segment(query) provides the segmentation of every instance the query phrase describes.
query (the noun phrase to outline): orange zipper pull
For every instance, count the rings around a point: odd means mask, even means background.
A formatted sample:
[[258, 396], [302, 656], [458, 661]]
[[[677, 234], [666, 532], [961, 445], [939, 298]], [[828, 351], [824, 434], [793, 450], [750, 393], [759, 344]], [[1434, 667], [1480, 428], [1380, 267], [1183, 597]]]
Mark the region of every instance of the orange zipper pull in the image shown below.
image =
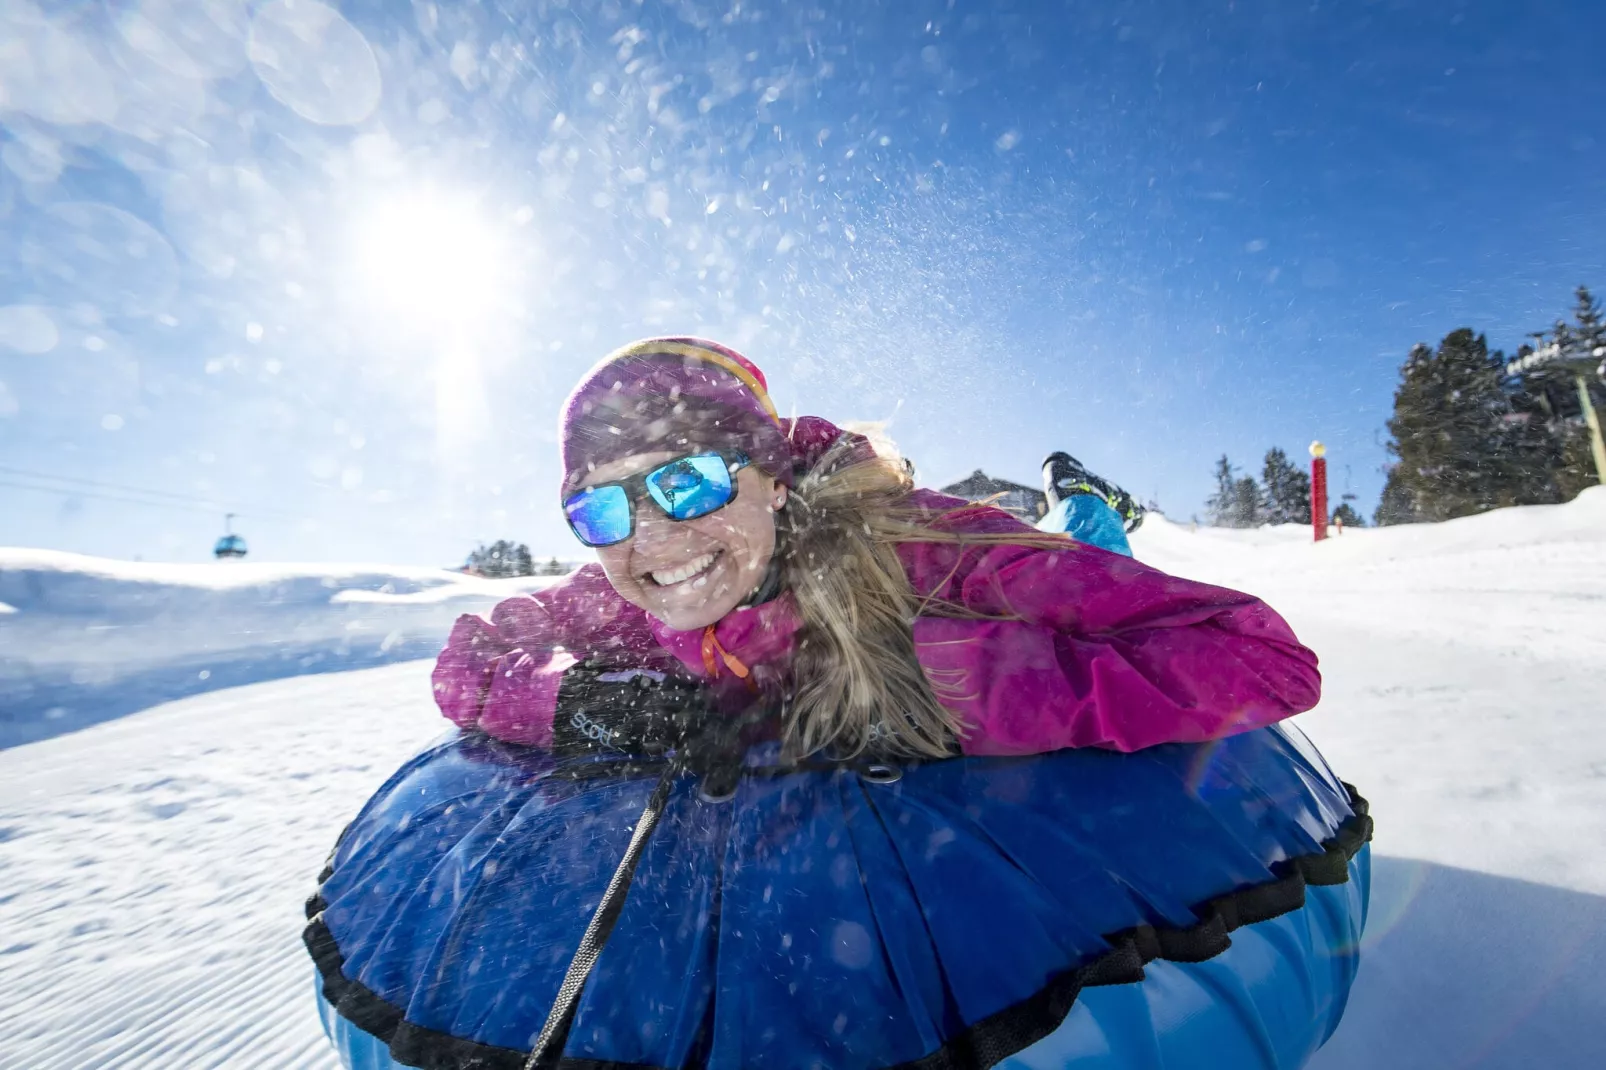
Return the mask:
[[720, 661], [735, 676], [743, 680], [751, 690], [756, 690], [756, 683], [752, 680], [750, 671], [745, 664], [721, 646], [715, 633], [715, 625], [710, 625], [704, 630], [701, 651], [705, 668], [711, 678], [718, 678]]

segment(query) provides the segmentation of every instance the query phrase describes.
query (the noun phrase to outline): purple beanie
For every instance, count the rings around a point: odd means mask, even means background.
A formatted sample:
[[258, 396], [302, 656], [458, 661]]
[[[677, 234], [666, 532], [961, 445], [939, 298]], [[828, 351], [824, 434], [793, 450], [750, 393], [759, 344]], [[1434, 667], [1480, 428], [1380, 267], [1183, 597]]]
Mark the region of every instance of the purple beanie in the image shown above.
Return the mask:
[[742, 355], [715, 342], [689, 337], [647, 339], [622, 347], [604, 358], [581, 379], [564, 404], [560, 420], [561, 459], [564, 471], [563, 494], [573, 491], [591, 468], [626, 456], [668, 450], [688, 452], [705, 449], [745, 453], [761, 470], [788, 486], [793, 481], [793, 449], [769, 396], [763, 373]]

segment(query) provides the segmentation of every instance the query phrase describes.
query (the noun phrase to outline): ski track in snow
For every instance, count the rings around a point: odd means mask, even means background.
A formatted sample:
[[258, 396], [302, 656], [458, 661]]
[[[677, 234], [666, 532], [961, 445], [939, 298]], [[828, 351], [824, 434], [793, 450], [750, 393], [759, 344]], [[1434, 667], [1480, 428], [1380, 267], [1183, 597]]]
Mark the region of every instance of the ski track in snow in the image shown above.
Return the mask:
[[[1441, 525], [1351, 533], [1314, 547], [1302, 529], [1194, 533], [1156, 518], [1134, 540], [1139, 557], [1170, 571], [1259, 593], [1287, 617], [1323, 660], [1325, 700], [1298, 722], [1375, 808], [1377, 874], [1362, 970], [1344, 1025], [1311, 1065], [1320, 1068], [1592, 1068], [1606, 1065], [1606, 985], [1598, 975], [1606, 952], [1606, 622], [1606, 489], [1564, 507], [1513, 510]], [[340, 827], [397, 763], [442, 732], [429, 697], [427, 661], [270, 682], [192, 697], [0, 755], [0, 1066], [22, 1070], [103, 1067], [335, 1067], [312, 1010], [312, 970], [300, 945], [301, 905]]]

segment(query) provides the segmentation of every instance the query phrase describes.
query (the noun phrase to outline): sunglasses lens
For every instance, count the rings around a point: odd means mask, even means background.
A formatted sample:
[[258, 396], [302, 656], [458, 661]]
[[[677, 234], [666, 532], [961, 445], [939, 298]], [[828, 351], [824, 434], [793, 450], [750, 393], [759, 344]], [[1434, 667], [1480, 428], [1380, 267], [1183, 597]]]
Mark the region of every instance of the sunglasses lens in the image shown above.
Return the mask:
[[564, 502], [564, 512], [572, 529], [580, 540], [587, 545], [595, 547], [611, 545], [629, 538], [632, 528], [632, 506], [623, 487], [611, 485], [579, 491]]
[[724, 458], [717, 454], [702, 454], [678, 459], [650, 472], [646, 478], [648, 492], [667, 515], [677, 520], [688, 520], [714, 512], [730, 502], [733, 496], [732, 474]]

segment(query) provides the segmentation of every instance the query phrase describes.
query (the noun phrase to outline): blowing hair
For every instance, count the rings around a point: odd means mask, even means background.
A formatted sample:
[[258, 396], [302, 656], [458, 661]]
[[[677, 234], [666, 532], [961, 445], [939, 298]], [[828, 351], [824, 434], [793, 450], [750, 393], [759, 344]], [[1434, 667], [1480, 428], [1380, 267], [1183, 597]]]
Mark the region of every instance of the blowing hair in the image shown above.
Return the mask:
[[940, 528], [942, 514], [921, 509], [910, 500], [914, 484], [905, 463], [885, 441], [873, 452], [862, 437], [845, 434], [797, 481], [786, 507], [777, 514], [777, 554], [802, 622], [793, 658], [792, 685], [785, 726], [786, 749], [801, 755], [827, 750], [842, 758], [867, 751], [932, 758], [951, 756], [967, 728], [939, 698], [945, 684], [929, 678], [917, 658], [911, 624], [919, 615], [976, 616], [959, 606], [916, 593], [895, 550], [900, 542], [938, 542], [958, 545], [1021, 544], [1070, 552], [1076, 545], [1064, 537], [1031, 531], [965, 535]]

